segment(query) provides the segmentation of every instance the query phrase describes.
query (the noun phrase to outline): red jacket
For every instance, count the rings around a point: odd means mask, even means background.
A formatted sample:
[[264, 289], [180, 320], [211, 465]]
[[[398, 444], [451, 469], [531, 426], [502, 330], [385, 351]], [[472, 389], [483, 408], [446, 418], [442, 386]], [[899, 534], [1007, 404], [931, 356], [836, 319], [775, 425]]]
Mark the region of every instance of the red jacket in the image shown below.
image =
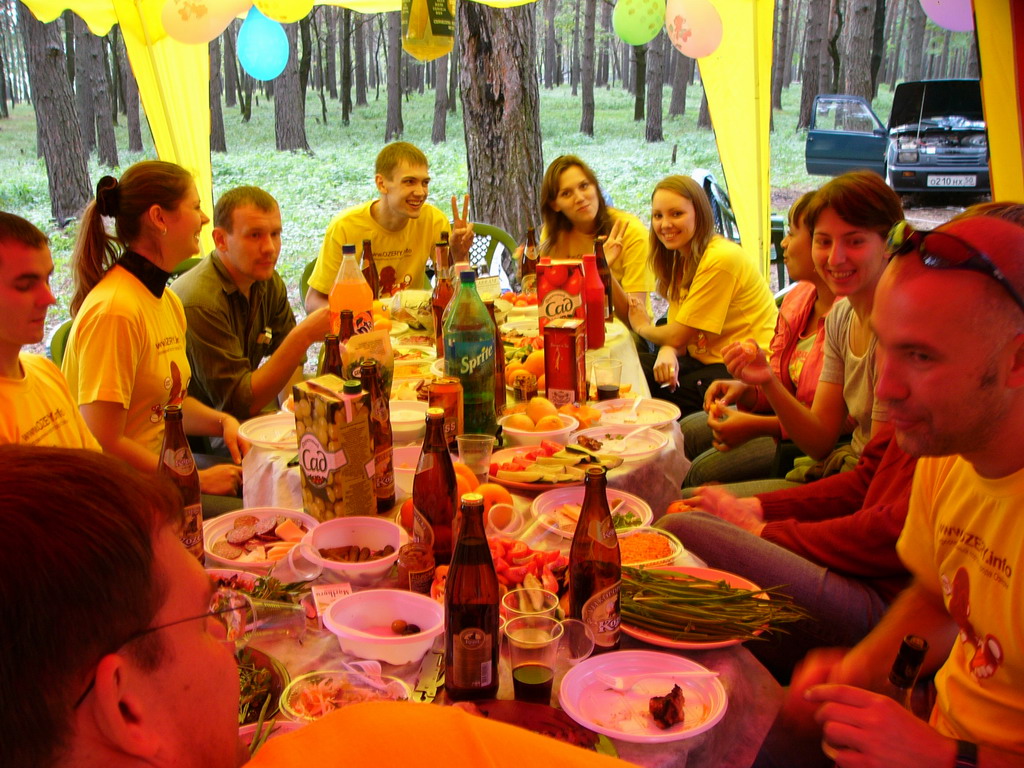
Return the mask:
[[849, 576], [867, 579], [884, 598], [891, 601], [907, 584], [909, 575], [897, 555], [895, 546], [907, 514], [912, 481], [916, 460], [899, 449], [890, 427], [886, 427], [867, 444], [855, 469], [804, 485], [759, 495], [766, 523], [761, 536], [818, 564]]

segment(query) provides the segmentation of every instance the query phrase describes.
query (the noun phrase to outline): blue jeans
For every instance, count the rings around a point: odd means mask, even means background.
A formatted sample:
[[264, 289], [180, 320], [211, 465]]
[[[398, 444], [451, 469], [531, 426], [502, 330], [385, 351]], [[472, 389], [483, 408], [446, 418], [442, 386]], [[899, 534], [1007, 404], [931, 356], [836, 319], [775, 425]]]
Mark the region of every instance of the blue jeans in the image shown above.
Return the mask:
[[772, 673], [782, 684], [786, 684], [796, 664], [812, 649], [818, 647], [849, 647], [857, 643], [878, 623], [888, 605], [868, 581], [835, 572], [706, 512], [667, 514], [656, 525], [677, 536], [688, 550], [704, 560], [709, 567], [736, 573], [763, 587], [786, 585], [784, 591], [811, 615], [812, 619], [785, 625], [780, 633], [766, 633], [766, 640], [748, 642], [746, 646]]

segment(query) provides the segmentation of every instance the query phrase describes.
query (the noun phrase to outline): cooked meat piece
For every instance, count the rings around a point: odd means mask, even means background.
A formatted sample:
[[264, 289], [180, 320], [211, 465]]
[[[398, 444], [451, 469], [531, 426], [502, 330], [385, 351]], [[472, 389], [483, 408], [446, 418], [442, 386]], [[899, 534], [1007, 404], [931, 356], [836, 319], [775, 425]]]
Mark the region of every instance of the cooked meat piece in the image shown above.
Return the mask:
[[649, 710], [657, 726], [663, 730], [683, 721], [683, 713], [684, 697], [683, 692], [678, 685], [674, 685], [670, 693], [664, 696], [656, 696], [651, 698], [649, 704]]
[[577, 439], [578, 444], [587, 449], [593, 451], [599, 451], [603, 445], [600, 441], [584, 436], [579, 436]]

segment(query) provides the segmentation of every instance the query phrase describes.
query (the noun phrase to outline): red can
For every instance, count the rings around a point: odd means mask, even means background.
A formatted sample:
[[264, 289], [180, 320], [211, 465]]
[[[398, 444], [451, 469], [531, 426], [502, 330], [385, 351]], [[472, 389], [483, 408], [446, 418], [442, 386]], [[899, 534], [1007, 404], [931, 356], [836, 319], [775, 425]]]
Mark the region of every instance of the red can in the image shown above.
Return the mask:
[[444, 433], [450, 449], [455, 449], [457, 445], [456, 436], [463, 433], [463, 390], [461, 382], [456, 378], [452, 377], [438, 378], [429, 385], [428, 406], [442, 408], [445, 413]]
[[587, 400], [586, 377], [586, 332], [585, 321], [577, 318], [558, 318], [548, 322], [542, 331], [544, 338], [546, 397], [557, 407], [570, 403], [583, 403]]

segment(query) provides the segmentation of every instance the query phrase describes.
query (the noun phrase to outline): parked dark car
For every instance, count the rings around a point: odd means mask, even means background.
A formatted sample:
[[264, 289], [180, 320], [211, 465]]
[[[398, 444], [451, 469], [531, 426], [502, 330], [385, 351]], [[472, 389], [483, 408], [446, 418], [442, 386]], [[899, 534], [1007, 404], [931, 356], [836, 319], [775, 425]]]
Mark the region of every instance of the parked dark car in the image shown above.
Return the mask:
[[847, 95], [820, 95], [816, 98], [805, 148], [806, 169], [809, 174], [834, 175], [857, 169], [869, 169], [884, 177], [894, 190], [901, 193], [928, 191], [960, 191], [983, 193], [990, 191], [989, 158], [986, 129], [983, 114], [979, 80], [931, 80], [904, 82], [896, 87], [888, 124], [884, 125], [863, 98]]

